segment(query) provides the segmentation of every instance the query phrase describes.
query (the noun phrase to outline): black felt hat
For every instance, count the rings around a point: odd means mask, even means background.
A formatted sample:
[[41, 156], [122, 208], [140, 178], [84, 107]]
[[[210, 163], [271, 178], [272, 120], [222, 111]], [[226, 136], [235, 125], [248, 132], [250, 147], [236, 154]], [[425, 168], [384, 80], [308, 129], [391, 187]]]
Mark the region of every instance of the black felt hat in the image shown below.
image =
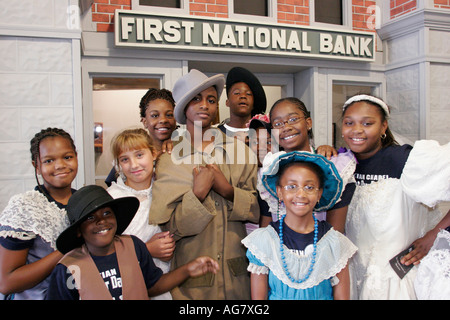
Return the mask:
[[77, 235], [78, 226], [92, 213], [103, 207], [111, 207], [114, 212], [117, 222], [117, 229], [116, 234], [120, 235], [127, 227], [132, 220], [140, 205], [139, 200], [135, 197], [125, 197], [114, 199], [103, 187], [95, 185], [90, 185], [81, 188], [72, 195], [68, 202], [66, 209], [69, 218], [70, 226], [61, 233], [56, 242], [57, 248], [60, 252], [64, 254], [80, 246], [84, 243], [84, 239]]
[[254, 104], [253, 109], [251, 115], [253, 116], [257, 114], [264, 114], [266, 110], [267, 102], [266, 96], [263, 88], [260, 82], [253, 73], [246, 69], [241, 67], [234, 67], [228, 72], [226, 80], [226, 84], [227, 96], [231, 87], [236, 83], [243, 82], [247, 84], [251, 90], [253, 94], [254, 100]]
[[253, 118], [249, 123], [249, 128], [252, 129], [256, 129], [261, 127], [265, 128], [270, 134], [272, 128], [271, 124], [263, 120], [257, 118]]

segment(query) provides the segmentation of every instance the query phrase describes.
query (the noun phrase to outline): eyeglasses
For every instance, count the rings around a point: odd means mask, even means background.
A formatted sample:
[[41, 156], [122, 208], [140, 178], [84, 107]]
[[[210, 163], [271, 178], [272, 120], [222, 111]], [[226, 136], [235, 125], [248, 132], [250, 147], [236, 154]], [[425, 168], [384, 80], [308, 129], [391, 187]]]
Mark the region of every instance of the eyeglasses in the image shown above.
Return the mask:
[[287, 124], [292, 125], [297, 123], [303, 119], [305, 119], [305, 117], [290, 117], [289, 119], [284, 121], [285, 120], [276, 121], [272, 124], [273, 128], [278, 129], [282, 128]]
[[302, 187], [295, 184], [290, 184], [292, 185], [288, 185], [281, 187], [289, 193], [298, 193], [299, 190], [302, 189], [304, 193], [309, 194], [307, 195], [312, 195], [318, 192], [319, 190], [319, 188], [314, 187], [316, 186], [307, 185]]

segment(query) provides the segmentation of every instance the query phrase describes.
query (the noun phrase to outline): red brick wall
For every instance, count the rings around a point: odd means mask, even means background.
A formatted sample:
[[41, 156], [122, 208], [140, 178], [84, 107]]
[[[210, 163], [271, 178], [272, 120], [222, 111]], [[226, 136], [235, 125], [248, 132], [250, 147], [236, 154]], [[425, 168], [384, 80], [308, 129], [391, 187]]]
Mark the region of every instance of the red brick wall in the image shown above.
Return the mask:
[[434, 0], [434, 4], [435, 8], [437, 8], [450, 9], [450, 0]]
[[228, 0], [190, 0], [189, 9], [191, 15], [206, 16], [210, 17], [223, 18], [228, 18]]
[[309, 0], [278, 0], [277, 2], [278, 22], [281, 23], [295, 24], [304, 25], [310, 25], [309, 16]]
[[417, 0], [390, 0], [390, 13], [391, 19], [413, 11], [417, 9]]
[[375, 9], [369, 10], [371, 6], [375, 7], [377, 1], [371, 0], [352, 0], [352, 13], [353, 29], [361, 31], [374, 31], [376, 30], [370, 25], [375, 23], [374, 17], [375, 13]]
[[[131, 10], [131, 0], [94, 0], [92, 7], [92, 20], [96, 25], [98, 32], [114, 32], [114, 13], [115, 9], [122, 9]], [[310, 25], [309, 14], [309, 0], [277, 0], [278, 22], [291, 24], [306, 25]], [[220, 18], [228, 18], [228, 0], [189, 0], [189, 10], [191, 15], [206, 16]], [[374, 31], [368, 24], [368, 19], [374, 14], [368, 11], [368, 7], [375, 5], [376, 0], [352, 0], [352, 10], [353, 30]], [[416, 3], [416, 1], [396, 0], [392, 0], [390, 4], [398, 2], [407, 3], [412, 2]], [[405, 3], [402, 8], [406, 7]], [[448, 3], [449, 0], [444, 0]]]
[[114, 32], [114, 13], [115, 9], [126, 9], [131, 10], [131, 0], [94, 0], [94, 3], [92, 5], [92, 21], [96, 24], [97, 28], [97, 32]]

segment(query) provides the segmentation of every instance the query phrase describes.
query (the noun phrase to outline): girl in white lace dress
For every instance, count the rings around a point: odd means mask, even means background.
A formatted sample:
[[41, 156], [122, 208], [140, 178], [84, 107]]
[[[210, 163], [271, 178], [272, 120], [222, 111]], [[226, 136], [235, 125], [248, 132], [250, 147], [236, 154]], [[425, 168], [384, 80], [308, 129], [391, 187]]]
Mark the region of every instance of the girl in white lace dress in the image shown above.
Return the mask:
[[[74, 190], [71, 185], [77, 174], [78, 166], [76, 149], [71, 136], [62, 129], [48, 128], [37, 133], [31, 141], [32, 164], [35, 170], [37, 186], [34, 190], [13, 196], [4, 210], [0, 215], [0, 291], [4, 299], [27, 300], [39, 300], [44, 299], [49, 281], [49, 276], [59, 260], [63, 256], [56, 248], [56, 239], [69, 224], [65, 207]], [[39, 182], [38, 175], [42, 176], [43, 184]]]
[[[358, 95], [349, 99], [344, 106], [342, 133], [345, 141], [357, 158], [358, 162], [354, 175], [357, 185], [348, 210], [345, 231], [350, 240], [358, 247], [358, 251], [350, 263], [350, 270], [353, 299], [415, 299], [414, 282], [419, 261], [427, 254], [435, 239], [438, 232], [449, 225], [450, 213], [442, 219], [442, 214], [437, 210], [433, 209], [439, 201], [448, 201], [450, 197], [450, 144], [441, 146], [435, 141], [417, 141], [413, 147], [406, 145], [399, 146], [395, 141], [388, 127], [389, 108], [381, 99], [366, 95]], [[399, 254], [399, 259], [393, 266], [408, 272], [406, 274], [396, 272], [389, 261]], [[409, 249], [409, 253], [400, 253]]]
[[[113, 198], [132, 196], [137, 197], [140, 202], [140, 206], [135, 216], [123, 234], [135, 235], [145, 243], [156, 265], [166, 274], [170, 269], [170, 263], [175, 247], [175, 243], [173, 237], [167, 232], [163, 232], [158, 225], [149, 224], [148, 220], [150, 207], [152, 199], [152, 185], [154, 162], [156, 159], [157, 152], [149, 135], [145, 129], [127, 129], [118, 134], [114, 139], [112, 143], [112, 150], [116, 165], [116, 171], [121, 174], [117, 179], [107, 190]], [[152, 299], [171, 299], [170, 293], [166, 293]]]

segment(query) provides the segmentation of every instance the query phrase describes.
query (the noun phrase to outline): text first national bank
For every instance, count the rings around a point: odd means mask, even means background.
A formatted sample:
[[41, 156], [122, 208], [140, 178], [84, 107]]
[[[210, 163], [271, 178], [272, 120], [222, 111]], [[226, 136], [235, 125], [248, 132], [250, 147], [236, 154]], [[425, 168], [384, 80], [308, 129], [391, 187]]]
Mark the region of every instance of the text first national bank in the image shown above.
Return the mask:
[[162, 16], [157, 16], [145, 13], [138, 13], [128, 10], [124, 11], [116, 10], [116, 17], [115, 42], [116, 46], [123, 46], [148, 47], [166, 49], [220, 51], [230, 53], [242, 53], [288, 55], [297, 55], [326, 58], [359, 60], [364, 61], [374, 61], [374, 34], [370, 32], [341, 31], [283, 25], [276, 25], [245, 23], [220, 19], [206, 19], [186, 17]]

